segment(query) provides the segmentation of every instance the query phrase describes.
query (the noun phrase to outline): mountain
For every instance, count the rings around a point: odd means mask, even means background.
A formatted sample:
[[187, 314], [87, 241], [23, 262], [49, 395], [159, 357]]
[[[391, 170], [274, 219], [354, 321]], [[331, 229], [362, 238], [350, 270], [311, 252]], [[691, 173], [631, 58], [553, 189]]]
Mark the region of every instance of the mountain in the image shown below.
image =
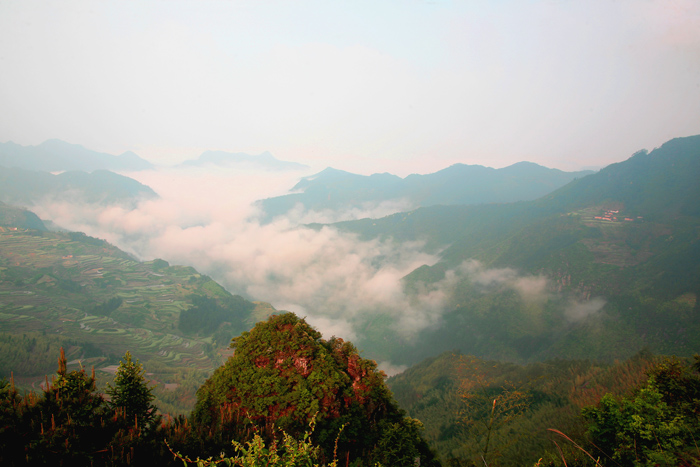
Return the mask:
[[280, 171], [308, 169], [308, 166], [294, 162], [277, 160], [271, 153], [266, 151], [256, 156], [251, 155], [244, 153], [232, 153], [221, 151], [204, 151], [197, 160], [188, 160], [178, 165], [181, 167], [198, 167], [215, 166], [224, 167], [243, 166], [251, 168]]
[[8, 203], [26, 206], [30, 206], [46, 197], [58, 200], [67, 199], [74, 201], [78, 198], [85, 202], [105, 204], [124, 203], [134, 203], [138, 200], [156, 198], [157, 194], [149, 187], [140, 183], [133, 179], [104, 170], [96, 170], [91, 173], [79, 171], [69, 171], [54, 175], [50, 173], [16, 168], [6, 168], [0, 166], [0, 200]]
[[57, 139], [50, 139], [37, 146], [22, 146], [12, 142], [0, 143], [0, 166], [50, 172], [69, 171], [76, 170], [90, 172], [95, 170], [134, 171], [153, 169], [152, 164], [130, 151], [118, 156], [90, 150], [80, 145], [67, 143]]
[[[376, 362], [362, 358], [353, 344], [334, 337], [327, 340], [304, 320], [291, 313], [284, 313], [270, 318], [232, 340], [233, 356], [209, 378], [197, 393], [198, 400], [190, 422], [213, 434], [212, 439], [222, 440], [220, 446], [213, 446], [211, 452], [218, 453], [230, 446], [231, 438], [240, 439], [241, 434], [266, 433], [273, 436], [280, 431], [300, 439], [312, 425], [314, 443], [319, 445], [327, 459], [345, 459], [345, 465], [363, 465], [363, 459], [378, 459], [385, 466], [421, 465], [435, 467], [440, 466], [414, 424], [395, 403], [385, 384], [383, 373], [377, 369]], [[388, 439], [400, 439], [400, 450], [394, 454], [387, 452]], [[297, 457], [296, 462], [283, 463], [290, 466], [310, 465]], [[339, 426], [353, 426], [340, 437]], [[270, 465], [267, 461], [251, 465]]]
[[269, 304], [258, 302], [254, 303], [229, 293], [213, 280], [190, 267], [173, 265], [159, 259], [141, 263], [107, 242], [78, 232], [51, 232], [31, 229], [20, 216], [16, 224], [4, 218], [7, 205], [0, 205], [0, 218], [5, 226], [0, 227], [0, 379], [13, 373], [16, 383], [22, 387], [35, 387], [56, 369], [55, 353], [60, 345], [65, 348], [72, 362], [95, 367], [99, 379], [111, 379], [119, 359], [128, 350], [146, 366], [151, 380], [158, 383], [158, 406], [166, 412], [182, 413], [192, 408], [196, 390], [212, 370], [220, 364], [231, 337], [249, 329], [260, 319], [266, 319], [274, 310]]
[[[700, 347], [700, 194], [700, 136], [675, 139], [650, 152], [640, 151], [626, 161], [609, 166], [595, 174], [580, 178], [549, 194], [534, 201], [492, 205], [427, 207], [374, 220], [363, 220], [334, 224], [341, 230], [357, 233], [362, 239], [381, 238], [403, 241], [421, 240], [442, 258], [436, 265], [420, 267], [404, 279], [407, 291], [435, 288], [449, 278], [453, 283], [440, 324], [409, 341], [396, 338], [394, 346], [376, 345], [388, 359], [410, 364], [441, 351], [456, 349], [483, 357], [516, 361], [536, 361], [549, 358], [627, 358], [645, 346], [660, 354], [690, 355]], [[373, 331], [377, 337], [391, 330], [389, 323]], [[369, 353], [373, 344], [362, 344]]]
[[4, 227], [19, 229], [31, 229], [41, 231], [47, 230], [43, 223], [36, 214], [30, 211], [0, 202], [0, 229], [5, 230]]
[[303, 179], [291, 189], [294, 193], [260, 201], [268, 220], [286, 213], [299, 203], [309, 210], [316, 210], [360, 208], [369, 204], [397, 200], [414, 207], [441, 205], [467, 205], [510, 202], [535, 199], [556, 189], [575, 179], [589, 175], [593, 171], [567, 172], [546, 168], [530, 162], [521, 162], [505, 168], [497, 169], [475, 165], [456, 164], [432, 174], [422, 175], [412, 174], [403, 179], [387, 173], [364, 176], [329, 168], [317, 174]]

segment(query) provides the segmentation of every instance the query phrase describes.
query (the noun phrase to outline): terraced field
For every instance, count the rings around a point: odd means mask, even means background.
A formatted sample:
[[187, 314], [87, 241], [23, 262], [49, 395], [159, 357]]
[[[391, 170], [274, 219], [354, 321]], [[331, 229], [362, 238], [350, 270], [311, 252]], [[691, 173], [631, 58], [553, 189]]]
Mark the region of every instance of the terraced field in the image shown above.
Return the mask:
[[[180, 312], [192, 307], [187, 298], [194, 293], [216, 299], [230, 295], [220, 285], [190, 267], [172, 266], [161, 260], [139, 262], [108, 243], [76, 233], [55, 233], [5, 228], [0, 233], [0, 334], [39, 336], [57, 336], [74, 344], [75, 365], [81, 359], [95, 367], [102, 379], [111, 380], [114, 365], [127, 350], [140, 360], [162, 388], [172, 392], [182, 380], [196, 374], [196, 379], [202, 379], [221, 363], [225, 348], [216, 348], [211, 337], [184, 334], [177, 328]], [[39, 376], [30, 377], [15, 372], [15, 378], [23, 385], [36, 387], [45, 377]], [[260, 303], [250, 316], [263, 317], [274, 310], [268, 305]], [[89, 356], [85, 349], [92, 349]]]

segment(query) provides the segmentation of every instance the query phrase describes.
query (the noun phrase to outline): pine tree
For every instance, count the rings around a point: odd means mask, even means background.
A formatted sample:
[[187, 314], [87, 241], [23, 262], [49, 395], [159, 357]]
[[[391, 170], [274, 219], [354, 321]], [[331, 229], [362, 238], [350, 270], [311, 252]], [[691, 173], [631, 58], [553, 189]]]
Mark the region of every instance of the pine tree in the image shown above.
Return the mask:
[[55, 464], [68, 465], [88, 465], [98, 463], [105, 453], [101, 451], [112, 435], [104, 427], [106, 405], [102, 395], [97, 392], [94, 368], [90, 376], [82, 367], [78, 370], [68, 371], [65, 353], [61, 347], [56, 376], [49, 385], [48, 379], [43, 395], [36, 404], [27, 408], [26, 416], [32, 420], [30, 433], [27, 433], [26, 460], [31, 465]]
[[154, 387], [150, 387], [144, 376], [145, 371], [139, 361], [134, 362], [129, 351], [127, 351], [116, 372], [114, 380], [114, 386], [108, 383], [107, 393], [110, 397], [109, 405], [112, 409], [123, 410], [127, 420], [133, 420], [137, 425], [146, 426], [156, 418], [157, 407], [152, 403], [155, 397], [153, 393]]

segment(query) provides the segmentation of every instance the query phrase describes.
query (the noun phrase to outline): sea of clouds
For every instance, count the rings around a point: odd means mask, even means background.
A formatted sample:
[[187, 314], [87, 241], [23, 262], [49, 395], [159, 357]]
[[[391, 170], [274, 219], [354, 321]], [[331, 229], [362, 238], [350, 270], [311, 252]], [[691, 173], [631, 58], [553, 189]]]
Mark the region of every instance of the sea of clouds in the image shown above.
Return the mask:
[[[227, 169], [169, 168], [126, 174], [155, 189], [160, 198], [142, 201], [136, 206], [104, 206], [81, 202], [78, 196], [69, 200], [45, 199], [32, 208], [37, 214], [63, 228], [104, 239], [142, 260], [161, 258], [173, 264], [190, 265], [219, 282], [231, 292], [253, 300], [269, 302], [278, 310], [289, 310], [305, 318], [327, 338], [333, 335], [352, 341], [362, 341], [367, 314], [380, 313], [391, 316], [397, 336], [408, 339], [422, 330], [439, 327], [455, 284], [467, 278], [481, 287], [505, 286], [514, 289], [527, 301], [544, 302], [549, 296], [549, 280], [542, 276], [523, 276], [511, 268], [489, 269], [472, 260], [448, 271], [441, 281], [420, 287], [409, 295], [404, 289], [402, 278], [422, 265], [434, 265], [439, 259], [439, 255], [426, 253], [420, 241], [398, 243], [390, 239], [359, 240], [356, 235], [338, 230], [330, 226], [314, 229], [304, 226], [309, 222], [325, 223], [368, 217], [379, 217], [408, 208], [402, 200], [389, 200], [380, 204], [356, 206], [342, 212], [309, 212], [300, 207], [268, 223], [261, 223], [257, 200], [285, 194], [299, 180], [300, 172], [265, 172], [236, 167]], [[573, 322], [600, 310], [605, 302], [573, 303], [565, 314]], [[389, 374], [402, 370], [385, 361], [382, 366]]]

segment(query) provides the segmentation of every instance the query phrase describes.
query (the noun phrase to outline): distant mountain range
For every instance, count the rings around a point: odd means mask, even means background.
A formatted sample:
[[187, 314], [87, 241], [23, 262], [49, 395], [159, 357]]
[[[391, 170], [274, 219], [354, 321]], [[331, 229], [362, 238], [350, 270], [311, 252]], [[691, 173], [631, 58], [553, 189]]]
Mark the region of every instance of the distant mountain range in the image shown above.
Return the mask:
[[[449, 276], [454, 285], [448, 292], [447, 307], [437, 325], [408, 340], [397, 336], [389, 341], [384, 338], [393, 332], [394, 318], [376, 312], [357, 315], [372, 322], [353, 323], [356, 329], [368, 330], [357, 342], [373, 358], [409, 365], [443, 351], [454, 349], [487, 358], [528, 361], [557, 357], [623, 359], [647, 345], [655, 353], [689, 354], [700, 347], [700, 183], [700, 136], [673, 139], [651, 152], [640, 151], [626, 161], [608, 166], [596, 173], [582, 172], [566, 173], [525, 162], [503, 169], [456, 165], [430, 175], [412, 175], [404, 179], [387, 173], [365, 176], [329, 169], [299, 182], [294, 188], [301, 193], [261, 201], [269, 217], [300, 202], [308, 209], [332, 209], [401, 197], [415, 204], [437, 204], [377, 219], [369, 219], [333, 224], [340, 230], [356, 233], [362, 240], [422, 241], [427, 249], [441, 258], [436, 265], [420, 267], [404, 278], [405, 288], [412, 295], [438, 286]], [[111, 199], [101, 189], [130, 198], [155, 195], [145, 186], [108, 172], [49, 174], [16, 169], [0, 170], [0, 198], [27, 205], [32, 197], [48, 191], [72, 190], [79, 185], [95, 188], [94, 200]], [[485, 282], [474, 275], [482, 272], [541, 282], [540, 301], [532, 302], [505, 281]], [[24, 226], [41, 229], [29, 212], [6, 208], [4, 217]], [[199, 162], [229, 160], [231, 154], [210, 153]], [[526, 201], [540, 190], [546, 195]]]
[[80, 171], [91, 172], [95, 170], [130, 171], [136, 171], [152, 169], [153, 165], [132, 152], [128, 151], [118, 156], [90, 150], [80, 145], [67, 143], [57, 139], [50, 139], [36, 146], [22, 146], [12, 142], [0, 143], [0, 166], [11, 168], [20, 168], [30, 170], [53, 172], [81, 170]]
[[[72, 144], [56, 139], [50, 139], [36, 146], [23, 146], [12, 142], [0, 143], [0, 166], [5, 167], [49, 172], [78, 171], [91, 172], [97, 170], [124, 171], [136, 171], [153, 169], [154, 165], [129, 150], [118, 156], [91, 150], [77, 144]], [[188, 160], [178, 165], [178, 167], [235, 167], [239, 166], [276, 171], [301, 170], [310, 168], [302, 163], [278, 160], [267, 151], [257, 155], [219, 151], [205, 151], [196, 159]]]
[[91, 173], [79, 171], [69, 171], [54, 175], [48, 172], [0, 167], [0, 201], [21, 206], [30, 207], [44, 198], [49, 197], [54, 200], [65, 200], [104, 204], [127, 203], [133, 204], [139, 200], [156, 198], [158, 196], [151, 188], [132, 179], [106, 170], [96, 170]]
[[308, 166], [295, 162], [283, 161], [276, 159], [272, 154], [267, 151], [255, 156], [244, 153], [232, 153], [221, 151], [205, 151], [197, 160], [188, 160], [180, 164], [179, 167], [201, 167], [212, 166], [225, 167], [246, 166], [251, 168], [255, 168], [278, 171], [295, 170], [303, 170], [308, 168]]
[[336, 210], [357, 208], [392, 200], [400, 200], [414, 208], [438, 205], [467, 205], [491, 203], [502, 203], [535, 199], [548, 193], [575, 179], [589, 175], [593, 171], [567, 172], [546, 168], [530, 162], [521, 162], [505, 168], [497, 169], [476, 165], [456, 164], [435, 173], [424, 175], [413, 174], [403, 178], [386, 173], [364, 176], [329, 168], [315, 175], [303, 179], [291, 189], [295, 193], [263, 200], [259, 202], [265, 213], [265, 221], [286, 213], [300, 204], [307, 210]]
[[[578, 179], [535, 201], [493, 205], [427, 207], [378, 219], [367, 219], [334, 224], [339, 229], [359, 234], [362, 239], [384, 238], [399, 241], [421, 240], [442, 258], [435, 266], [419, 268], [405, 278], [407, 290], [422, 290], [445, 279], [447, 271], [458, 271], [465, 261], [479, 260], [478, 271], [459, 276], [440, 326], [423, 332], [410, 342], [397, 339], [390, 349], [382, 342], [383, 357], [408, 364], [452, 348], [487, 358], [528, 361], [556, 358], [626, 358], [646, 346], [656, 353], [690, 355], [700, 347], [700, 140], [700, 136], [673, 139], [652, 152], [640, 151], [626, 161], [606, 167], [600, 172]], [[547, 282], [539, 303], [530, 302], [505, 281], [478, 279], [479, 271]], [[372, 353], [374, 342], [361, 342], [364, 349]], [[378, 336], [391, 332], [389, 327], [373, 332]]]

